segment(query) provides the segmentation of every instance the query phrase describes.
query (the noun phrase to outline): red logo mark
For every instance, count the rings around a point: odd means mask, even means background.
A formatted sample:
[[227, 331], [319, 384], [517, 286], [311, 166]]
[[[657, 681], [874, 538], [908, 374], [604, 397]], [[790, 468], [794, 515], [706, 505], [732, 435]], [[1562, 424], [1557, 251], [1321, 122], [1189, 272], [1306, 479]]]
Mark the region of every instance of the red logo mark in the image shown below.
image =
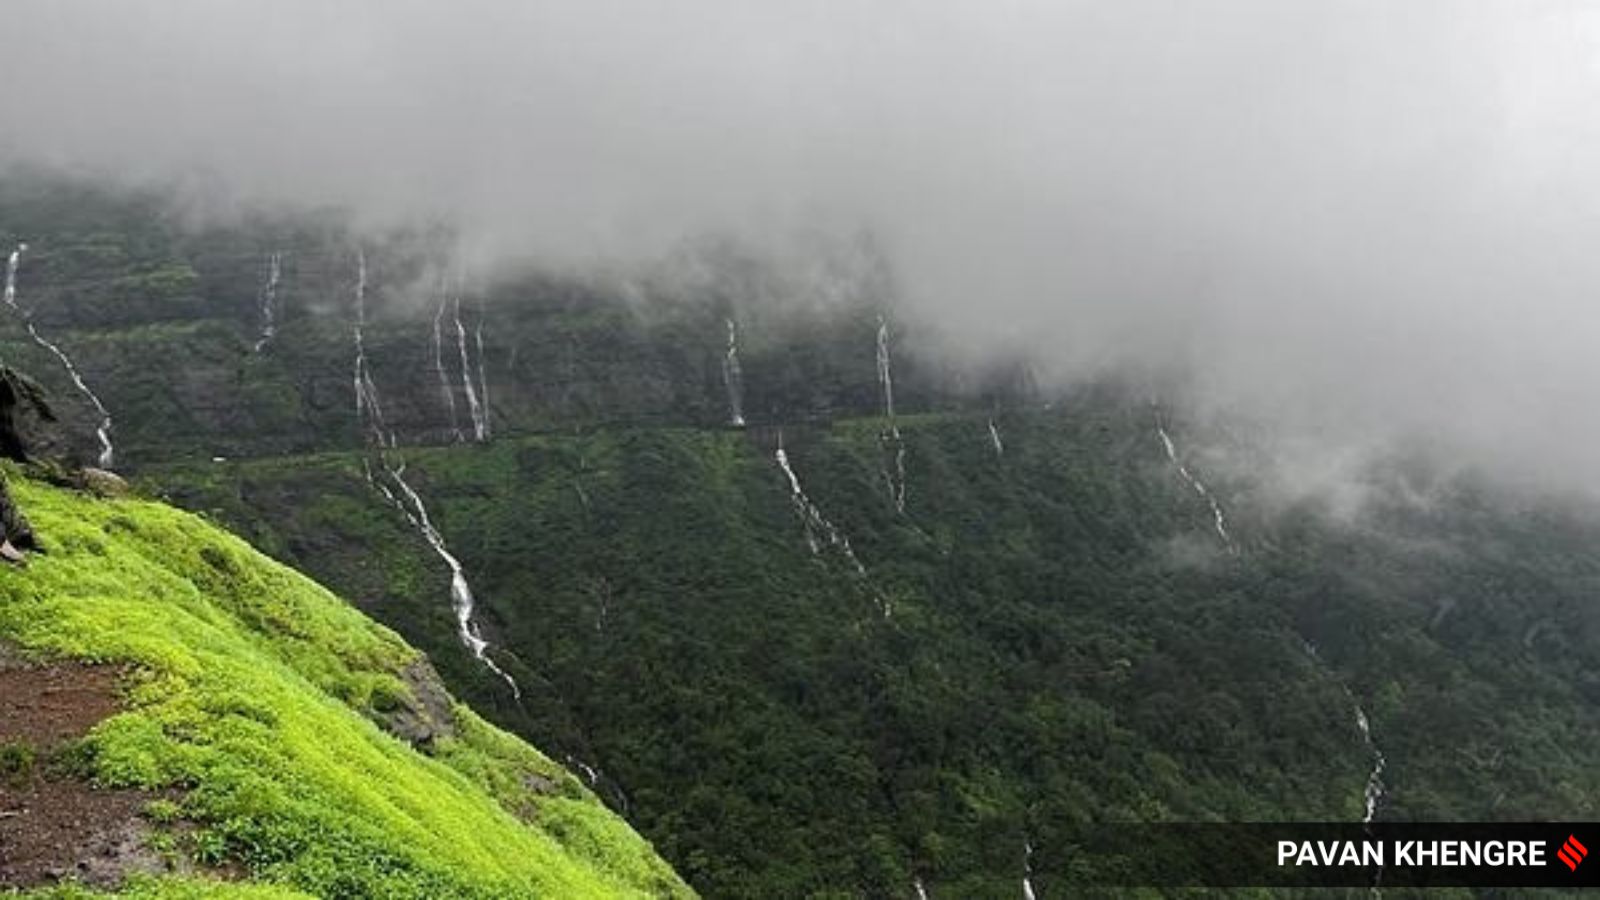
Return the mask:
[[1562, 862], [1566, 864], [1571, 871], [1575, 871], [1586, 855], [1588, 850], [1574, 836], [1570, 835], [1557, 853]]

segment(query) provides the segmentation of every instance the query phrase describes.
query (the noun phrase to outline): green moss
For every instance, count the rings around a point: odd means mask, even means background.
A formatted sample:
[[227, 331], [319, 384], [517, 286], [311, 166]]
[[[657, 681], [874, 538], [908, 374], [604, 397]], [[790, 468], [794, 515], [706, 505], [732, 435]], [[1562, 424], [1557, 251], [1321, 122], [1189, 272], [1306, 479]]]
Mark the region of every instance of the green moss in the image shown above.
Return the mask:
[[14, 784], [25, 782], [32, 775], [36, 761], [36, 751], [28, 744], [6, 742], [0, 744], [0, 785]]
[[[32, 654], [131, 664], [127, 710], [99, 724], [85, 741], [93, 777], [102, 785], [182, 789], [181, 810], [160, 809], [163, 818], [180, 815], [203, 825], [208, 857], [241, 861], [255, 878], [319, 896], [406, 896], [461, 897], [679, 895], [689, 892], [650, 847], [548, 758], [462, 709], [460, 731], [431, 759], [384, 732], [369, 716], [407, 694], [399, 673], [419, 655], [399, 638], [312, 582], [196, 517], [153, 502], [96, 500], [13, 476], [12, 489], [48, 546], [27, 568], [0, 571], [0, 637]], [[168, 879], [130, 884], [133, 896], [201, 897], [234, 890]], [[560, 784], [556, 793], [540, 793], [530, 785]], [[243, 896], [300, 896], [273, 890]]]
[[[306, 900], [312, 896], [291, 888], [275, 885], [221, 882], [174, 878], [151, 878], [142, 876], [133, 878], [116, 896], [136, 900]], [[26, 895], [33, 900], [90, 900], [113, 895], [73, 885], [32, 892]]]

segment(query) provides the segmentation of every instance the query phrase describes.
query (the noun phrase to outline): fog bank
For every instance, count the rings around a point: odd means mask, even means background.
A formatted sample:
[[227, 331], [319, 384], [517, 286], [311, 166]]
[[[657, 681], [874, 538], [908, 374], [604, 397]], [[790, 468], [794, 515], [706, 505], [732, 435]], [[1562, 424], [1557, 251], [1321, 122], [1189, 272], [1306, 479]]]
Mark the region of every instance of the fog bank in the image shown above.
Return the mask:
[[803, 233], [871, 233], [889, 256], [907, 314], [932, 319], [974, 352], [1019, 343], [1032, 347], [1046, 370], [1067, 377], [1125, 361], [1186, 366], [1205, 403], [1274, 419], [1333, 445], [1419, 432], [1468, 458], [1581, 485], [1600, 419], [1586, 399], [1599, 380], [1600, 212], [1600, 11], [1582, 2], [1443, 2], [1242, 0], [1109, 2], [745, 0], [454, 3], [171, 0], [157, 4], [56, 0], [8, 8], [0, 75], [0, 158], [91, 169], [125, 178], [180, 177], [245, 202], [346, 205], [374, 224], [439, 214], [459, 223], [477, 260], [519, 257], [566, 265], [660, 256], [697, 235], [724, 234], [782, 249]]

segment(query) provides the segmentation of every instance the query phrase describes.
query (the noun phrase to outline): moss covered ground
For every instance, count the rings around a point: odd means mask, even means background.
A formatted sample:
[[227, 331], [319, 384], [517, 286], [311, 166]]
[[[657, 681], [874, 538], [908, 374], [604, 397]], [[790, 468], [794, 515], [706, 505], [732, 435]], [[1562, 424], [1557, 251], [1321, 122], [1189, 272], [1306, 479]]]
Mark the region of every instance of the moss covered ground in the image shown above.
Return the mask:
[[568, 773], [531, 747], [457, 706], [453, 734], [438, 738], [426, 755], [379, 727], [382, 712], [410, 700], [403, 674], [419, 652], [312, 581], [196, 516], [142, 499], [102, 499], [29, 480], [9, 471], [12, 490], [42, 536], [47, 551], [25, 568], [0, 570], [0, 639], [25, 656], [78, 659], [127, 665], [125, 710], [97, 725], [75, 751], [97, 786], [160, 789], [179, 799], [151, 810], [151, 839], [187, 863], [236, 866], [253, 883], [217, 883], [193, 874], [130, 881], [128, 895], [158, 897], [471, 897], [681, 895], [690, 893], [651, 848]]

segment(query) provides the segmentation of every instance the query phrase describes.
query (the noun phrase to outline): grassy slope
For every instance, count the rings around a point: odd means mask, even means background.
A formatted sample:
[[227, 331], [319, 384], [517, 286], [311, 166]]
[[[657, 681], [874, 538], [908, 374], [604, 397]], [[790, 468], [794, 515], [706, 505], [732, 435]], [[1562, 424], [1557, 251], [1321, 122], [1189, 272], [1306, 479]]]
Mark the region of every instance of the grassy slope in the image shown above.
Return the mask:
[[[408, 689], [397, 676], [418, 652], [308, 579], [262, 556], [242, 541], [193, 516], [151, 501], [99, 500], [12, 477], [14, 496], [27, 510], [50, 550], [25, 570], [0, 570], [0, 637], [34, 653], [133, 664], [128, 710], [100, 724], [86, 741], [95, 778], [106, 785], [185, 788], [180, 815], [201, 825], [193, 844], [200, 857], [242, 859], [254, 877], [318, 896], [608, 896], [688, 893], [652, 850], [565, 771], [530, 747], [457, 707], [458, 734], [440, 741], [433, 759], [423, 756], [360, 714], [389, 706]], [[160, 896], [192, 896], [195, 887], [166, 883], [141, 887]], [[532, 826], [519, 821], [508, 809], [532, 809]], [[557, 786], [553, 793], [534, 792], [536, 778]]]

